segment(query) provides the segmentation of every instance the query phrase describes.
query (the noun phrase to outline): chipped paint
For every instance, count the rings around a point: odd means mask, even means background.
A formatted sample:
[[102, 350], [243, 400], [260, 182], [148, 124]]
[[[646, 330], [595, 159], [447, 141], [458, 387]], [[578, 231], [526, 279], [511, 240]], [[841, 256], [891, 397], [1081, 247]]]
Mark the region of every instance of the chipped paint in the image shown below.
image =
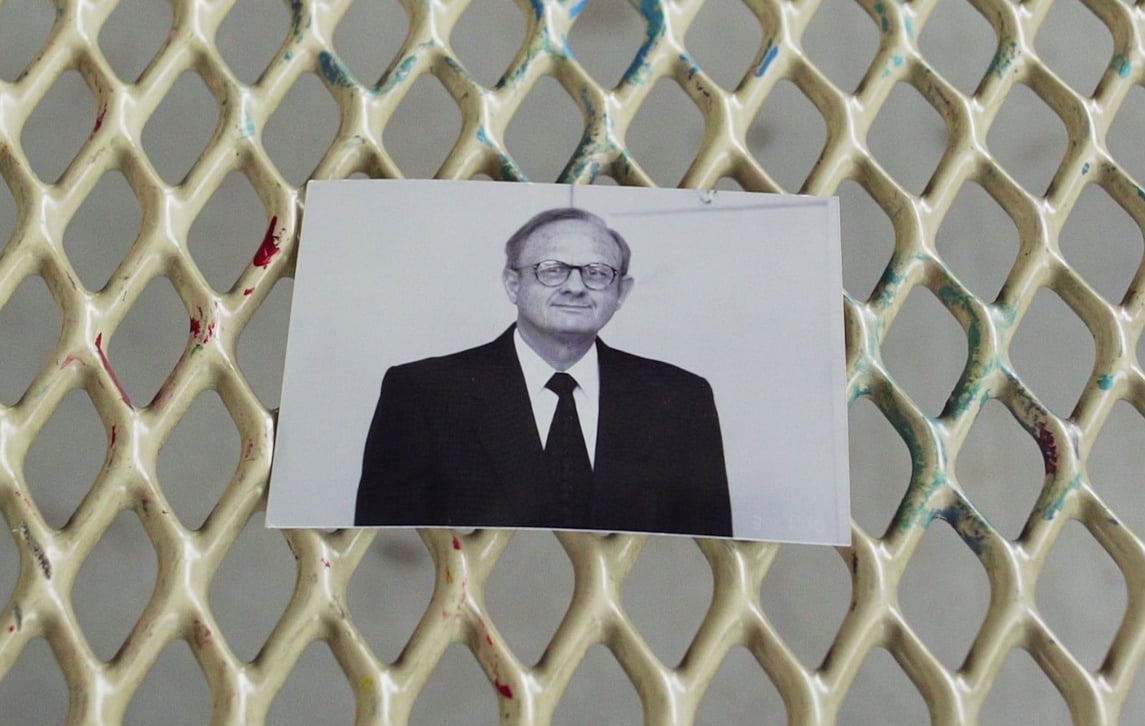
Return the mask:
[[385, 93], [389, 91], [407, 78], [417, 60], [416, 56], [412, 55], [405, 58], [392, 72], [387, 74], [383, 82], [378, 89], [378, 93]]
[[937, 519], [947, 522], [964, 542], [978, 555], [982, 555], [991, 534], [992, 527], [979, 515], [973, 511], [963, 502], [959, 501], [949, 507], [933, 510], [926, 524], [927, 529]]
[[350, 72], [338, 58], [328, 51], [323, 50], [319, 55], [319, 64], [321, 73], [332, 86], [339, 88], [355, 88], [358, 84]]
[[987, 74], [993, 74], [1000, 79], [1004, 76], [1006, 72], [1020, 55], [1021, 51], [1016, 41], [1003, 38], [995, 55], [991, 61], [987, 69]]
[[1052, 521], [1061, 512], [1071, 495], [1081, 487], [1081, 476], [1079, 475], [1071, 480], [1068, 485], [1055, 496], [1053, 494], [1053, 487], [1046, 486], [1043, 490], [1033, 510], [1045, 521]]
[[658, 44], [667, 29], [662, 4], [657, 0], [641, 0], [640, 11], [645, 20], [646, 26], [645, 40], [637, 52], [632, 62], [623, 75], [622, 82], [639, 85], [645, 83], [649, 79], [651, 70], [649, 58], [652, 51]]
[[92, 132], [93, 135], [99, 132], [102, 127], [108, 110], [106, 105], [100, 106], [100, 108], [96, 118]]
[[45, 579], [50, 580], [52, 576], [52, 565], [46, 553], [42, 547], [32, 534], [26, 524], [21, 524], [20, 530], [21, 536], [25, 543], [31, 556], [38, 566]]
[[270, 263], [281, 251], [280, 243], [281, 239], [281, 233], [276, 234], [275, 230], [278, 220], [277, 216], [272, 216], [262, 242], [257, 250], [253, 259], [253, 264], [257, 267], [267, 268]]

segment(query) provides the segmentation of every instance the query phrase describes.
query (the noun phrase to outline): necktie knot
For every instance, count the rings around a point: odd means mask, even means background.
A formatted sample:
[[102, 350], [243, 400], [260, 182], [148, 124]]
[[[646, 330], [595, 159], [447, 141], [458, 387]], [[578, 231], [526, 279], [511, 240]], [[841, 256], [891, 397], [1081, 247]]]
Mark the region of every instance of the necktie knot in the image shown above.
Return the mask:
[[550, 378], [545, 387], [557, 394], [559, 399], [564, 398], [571, 395], [578, 385], [575, 379], [567, 373], [563, 372], [557, 372]]

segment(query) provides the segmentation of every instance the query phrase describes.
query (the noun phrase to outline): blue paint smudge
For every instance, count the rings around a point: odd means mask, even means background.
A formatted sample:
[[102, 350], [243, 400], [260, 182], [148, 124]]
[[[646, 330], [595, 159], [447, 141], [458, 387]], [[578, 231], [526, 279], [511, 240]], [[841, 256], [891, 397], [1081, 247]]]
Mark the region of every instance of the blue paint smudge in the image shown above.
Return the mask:
[[1011, 40], [1003, 39], [999, 46], [999, 48], [987, 69], [987, 74], [994, 73], [999, 79], [1003, 77], [1004, 73], [1018, 56], [1020, 52], [1017, 43]]
[[530, 0], [530, 4], [537, 19], [541, 19], [543, 17], [545, 10], [544, 0]]
[[1091, 168], [1091, 164], [1089, 162], [1085, 162], [1082, 168], [1082, 174], [1084, 175], [1088, 174]]
[[1108, 391], [1114, 386], [1114, 378], [1110, 374], [1100, 375], [1097, 382], [1100, 389]]
[[570, 9], [570, 17], [575, 20], [583, 10], [587, 7], [589, 0], [582, 0], [579, 2]]
[[884, 33], [890, 31], [890, 23], [886, 13], [886, 6], [884, 2], [877, 2], [874, 7], [875, 11], [879, 15], [881, 28]]
[[329, 52], [324, 50], [319, 55], [320, 68], [323, 75], [333, 86], [344, 88], [352, 88], [357, 85], [355, 80], [349, 72], [334, 55]]
[[777, 57], [779, 53], [779, 46], [774, 44], [773, 40], [769, 40], [759, 67], [754, 74], [757, 78], [764, 75]]
[[653, 47], [658, 43], [665, 31], [665, 22], [663, 10], [659, 0], [641, 0], [641, 13], [646, 21], [646, 39], [637, 53], [632, 63], [624, 73], [623, 81], [638, 84], [643, 82], [648, 70], [648, 56]]
[[915, 40], [915, 31], [912, 19], [908, 18], [905, 21], [906, 32], [908, 36], [911, 40]]
[[1114, 55], [1110, 64], [1110, 69], [1115, 70], [1122, 79], [1128, 76], [1132, 68], [1132, 64], [1124, 53], [1119, 53]]
[[1081, 480], [1080, 475], [1072, 480], [1060, 494], [1057, 498], [1051, 501], [1048, 500], [1048, 489], [1044, 490], [1038, 502], [1035, 506], [1035, 511], [1039, 511], [1043, 520], [1048, 521], [1052, 521], [1062, 509], [1071, 494], [1081, 486]]
[[378, 89], [378, 93], [386, 93], [399, 83], [405, 80], [408, 76], [417, 59], [416, 55], [410, 55], [402, 60], [402, 62], [390, 73], [386, 77], [384, 81]]
[[901, 67], [905, 61], [903, 56], [897, 55], [893, 57], [892, 62], [895, 67]]

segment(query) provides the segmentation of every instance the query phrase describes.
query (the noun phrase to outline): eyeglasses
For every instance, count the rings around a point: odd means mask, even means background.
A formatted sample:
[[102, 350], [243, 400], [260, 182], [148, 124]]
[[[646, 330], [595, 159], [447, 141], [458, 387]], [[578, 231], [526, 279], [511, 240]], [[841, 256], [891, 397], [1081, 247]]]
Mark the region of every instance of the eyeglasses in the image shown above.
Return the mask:
[[519, 271], [528, 268], [532, 269], [538, 281], [546, 287], [558, 287], [567, 281], [573, 270], [577, 270], [585, 287], [591, 290], [598, 291], [608, 288], [617, 277], [618, 271], [611, 266], [601, 263], [590, 263], [586, 265], [572, 265], [556, 260], [545, 260], [535, 264], [514, 268]]

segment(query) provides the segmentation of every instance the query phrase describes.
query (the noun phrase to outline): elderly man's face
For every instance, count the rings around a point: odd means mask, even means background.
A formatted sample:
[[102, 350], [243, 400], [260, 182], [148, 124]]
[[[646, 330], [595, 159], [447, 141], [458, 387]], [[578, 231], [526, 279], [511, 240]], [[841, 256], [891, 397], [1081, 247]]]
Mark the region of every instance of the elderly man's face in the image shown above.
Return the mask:
[[516, 264], [519, 270], [505, 270], [504, 280], [509, 299], [518, 307], [518, 325], [528, 333], [555, 338], [594, 335], [606, 325], [628, 294], [634, 281], [619, 276], [604, 290], [592, 290], [585, 286], [580, 272], [573, 269], [565, 283], [555, 287], [547, 287], [539, 282], [530, 266], [543, 261], [554, 260], [577, 266], [603, 262], [619, 271], [621, 264], [620, 248], [606, 231], [589, 222], [581, 220], [561, 220], [541, 227], [527, 240]]

